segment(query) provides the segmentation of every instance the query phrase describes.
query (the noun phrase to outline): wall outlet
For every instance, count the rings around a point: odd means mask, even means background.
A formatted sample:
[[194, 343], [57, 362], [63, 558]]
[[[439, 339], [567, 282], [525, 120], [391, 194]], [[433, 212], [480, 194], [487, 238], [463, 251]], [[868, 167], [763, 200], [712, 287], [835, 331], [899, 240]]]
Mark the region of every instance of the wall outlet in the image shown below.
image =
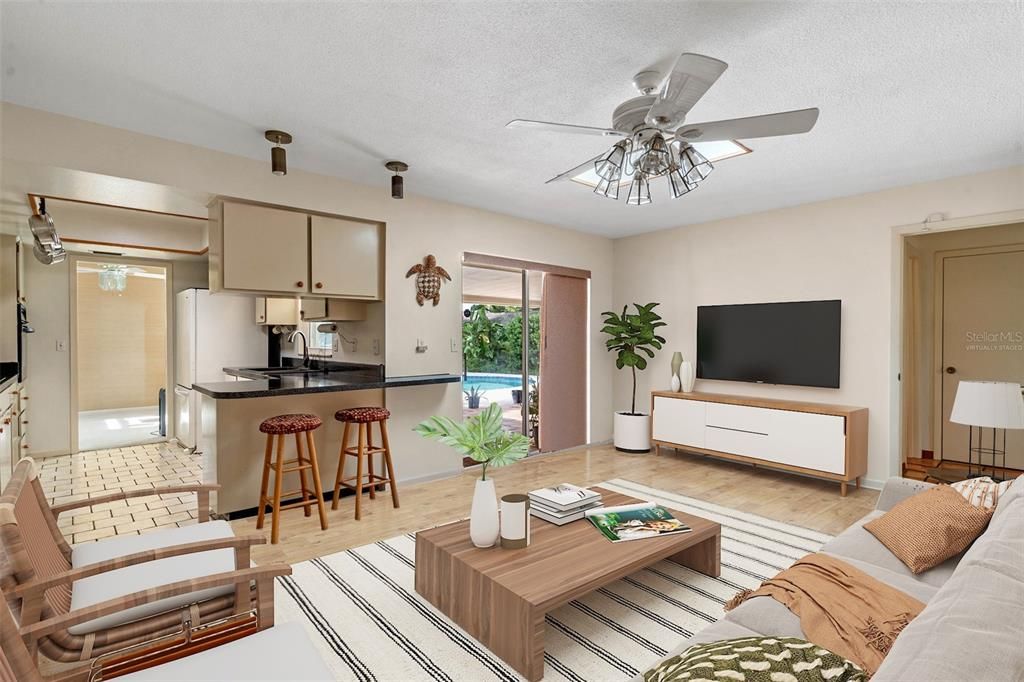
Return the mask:
[[455, 337], [451, 337], [450, 342], [450, 351], [454, 353], [459, 352], [459, 340]]
[[56, 351], [61, 352], [66, 351], [66, 341], [61, 339], [56, 341]]
[[380, 339], [373, 339], [372, 344], [372, 351], [375, 356], [379, 356], [381, 351], [380, 344]]

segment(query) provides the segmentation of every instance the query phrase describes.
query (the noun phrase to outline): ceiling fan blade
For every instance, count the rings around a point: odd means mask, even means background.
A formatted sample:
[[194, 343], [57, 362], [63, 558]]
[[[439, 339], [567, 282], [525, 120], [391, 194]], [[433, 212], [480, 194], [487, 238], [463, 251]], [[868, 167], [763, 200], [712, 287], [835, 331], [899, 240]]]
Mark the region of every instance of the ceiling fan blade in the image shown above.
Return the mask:
[[515, 119], [506, 124], [506, 128], [523, 128], [563, 133], [621, 137], [625, 133], [612, 129], [574, 125], [531, 120]]
[[817, 107], [799, 110], [741, 118], [683, 125], [676, 132], [676, 137], [690, 141], [738, 140], [798, 134], [810, 131], [816, 123], [819, 113]]
[[571, 178], [577, 175], [589, 167], [593, 168], [595, 163], [604, 155], [602, 154], [590, 159], [577, 166], [554, 177], [546, 181], [545, 184]]
[[683, 52], [677, 60], [661, 89], [659, 96], [647, 114], [646, 119], [649, 124], [665, 127], [677, 122], [685, 116], [728, 67], [727, 63], [707, 56]]

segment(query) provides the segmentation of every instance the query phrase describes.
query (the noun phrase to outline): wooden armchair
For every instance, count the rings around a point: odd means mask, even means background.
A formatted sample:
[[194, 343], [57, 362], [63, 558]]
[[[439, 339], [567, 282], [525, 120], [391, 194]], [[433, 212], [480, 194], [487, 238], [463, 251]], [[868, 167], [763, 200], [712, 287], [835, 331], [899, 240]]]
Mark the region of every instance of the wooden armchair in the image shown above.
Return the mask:
[[[262, 627], [273, 621], [272, 578], [291, 569], [285, 567], [250, 568], [250, 546], [266, 542], [261, 536], [236, 537], [225, 521], [208, 521], [208, 495], [217, 485], [177, 486], [119, 493], [50, 507], [36, 475], [34, 462], [28, 458], [21, 460], [0, 499], [0, 542], [7, 559], [0, 562], [0, 588], [16, 610], [26, 646], [33, 656], [39, 651], [49, 658], [61, 662], [83, 661], [179, 631], [185, 611], [191, 624], [198, 625], [250, 610], [264, 596]], [[201, 524], [127, 536], [69, 547], [57, 526], [57, 515], [68, 510], [138, 496], [197, 491]]]
[[[165, 638], [173, 640], [113, 653], [87, 664], [66, 668], [54, 676], [43, 676], [30, 649], [31, 642], [40, 637], [66, 628], [69, 622], [87, 620], [104, 611], [121, 607], [116, 601], [80, 613], [74, 612], [26, 626], [18, 624], [9, 606], [8, 594], [0, 594], [0, 682], [89, 682], [117, 677], [127, 682], [200, 682], [223, 679], [254, 680], [322, 681], [334, 679], [300, 624], [294, 623], [270, 627], [274, 612], [257, 608], [254, 614], [261, 630], [231, 625], [230, 620], [245, 624], [246, 618], [229, 618], [209, 626], [182, 630], [184, 638]], [[267, 590], [260, 601], [266, 605], [273, 605], [273, 577], [291, 573], [290, 566], [281, 566], [243, 569], [204, 579], [211, 582], [246, 585], [255, 578], [259, 590]], [[165, 586], [148, 594], [129, 595], [129, 599], [159, 599], [171, 593], [186, 593], [195, 588], [192, 580]]]

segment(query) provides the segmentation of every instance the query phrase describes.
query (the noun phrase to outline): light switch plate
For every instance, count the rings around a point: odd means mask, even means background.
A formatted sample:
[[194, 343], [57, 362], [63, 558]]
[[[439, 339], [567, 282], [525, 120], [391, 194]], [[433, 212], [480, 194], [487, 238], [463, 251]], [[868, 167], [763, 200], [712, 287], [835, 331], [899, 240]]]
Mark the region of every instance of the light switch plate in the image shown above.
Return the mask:
[[450, 342], [450, 348], [451, 352], [455, 353], [459, 352], [459, 340], [455, 337], [451, 337]]

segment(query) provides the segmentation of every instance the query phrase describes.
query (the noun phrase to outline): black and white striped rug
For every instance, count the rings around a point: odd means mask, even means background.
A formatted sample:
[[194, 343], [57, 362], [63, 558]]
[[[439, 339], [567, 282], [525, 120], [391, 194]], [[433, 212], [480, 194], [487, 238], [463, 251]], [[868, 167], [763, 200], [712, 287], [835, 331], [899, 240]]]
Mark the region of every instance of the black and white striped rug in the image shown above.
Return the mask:
[[[723, 604], [742, 588], [753, 588], [806, 554], [817, 550], [832, 536], [617, 478], [600, 486], [719, 522], [722, 527], [722, 569], [720, 578], [711, 578], [665, 560], [556, 610], [547, 616], [545, 680], [599, 681], [628, 679], [647, 669], [680, 642], [723, 616]], [[423, 599], [414, 590], [415, 537], [411, 533], [295, 565], [293, 575], [279, 581], [275, 606], [279, 622], [302, 621], [338, 680], [380, 681], [439, 680], [452, 681], [519, 680], [523, 678]]]

